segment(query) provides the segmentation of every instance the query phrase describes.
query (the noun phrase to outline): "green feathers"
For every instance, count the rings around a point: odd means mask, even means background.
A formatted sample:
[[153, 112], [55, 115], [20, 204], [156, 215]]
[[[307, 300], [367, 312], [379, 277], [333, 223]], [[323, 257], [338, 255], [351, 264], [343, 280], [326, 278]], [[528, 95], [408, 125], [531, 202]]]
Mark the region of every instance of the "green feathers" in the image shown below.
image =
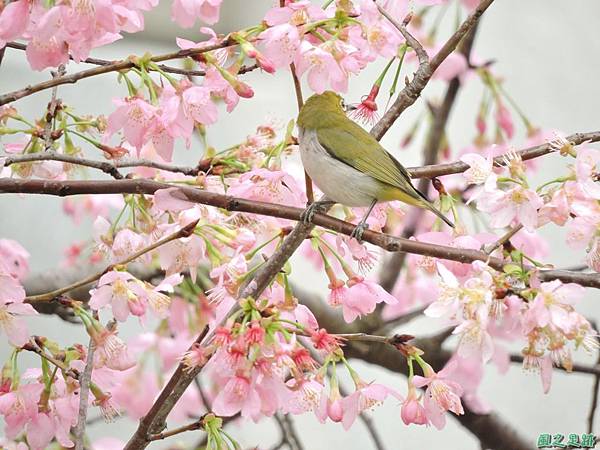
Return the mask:
[[[343, 107], [343, 101], [341, 97], [332, 91], [327, 91], [322, 94], [317, 94], [310, 97], [301, 109], [298, 119], [298, 126], [305, 130], [315, 130], [319, 143], [331, 157], [352, 167], [361, 173], [369, 176], [381, 184], [381, 193], [375, 198], [379, 201], [398, 200], [429, 209], [451, 226], [455, 226], [439, 212], [412, 184], [408, 172], [391, 154], [386, 151], [374, 137], [347, 117]], [[348, 180], [348, 188], [351, 189], [352, 180]]]

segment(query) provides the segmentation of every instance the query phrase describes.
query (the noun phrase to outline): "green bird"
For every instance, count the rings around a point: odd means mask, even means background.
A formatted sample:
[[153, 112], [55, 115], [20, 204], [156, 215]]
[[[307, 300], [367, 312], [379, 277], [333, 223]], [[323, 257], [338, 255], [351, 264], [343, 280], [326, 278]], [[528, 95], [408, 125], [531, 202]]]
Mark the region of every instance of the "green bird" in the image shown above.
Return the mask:
[[325, 200], [311, 204], [304, 213], [302, 219], [306, 222], [310, 222], [315, 212], [319, 211], [323, 206], [338, 203], [352, 207], [368, 207], [368, 211], [353, 231], [352, 236], [360, 241], [363, 233], [368, 227], [366, 221], [376, 203], [396, 200], [430, 210], [451, 227], [455, 227], [453, 223], [434, 207], [427, 197], [413, 186], [408, 172], [373, 136], [347, 117], [343, 100], [340, 96], [330, 90], [323, 93], [311, 96], [301, 108], [298, 119], [300, 153], [305, 170], [314, 182], [325, 195]]

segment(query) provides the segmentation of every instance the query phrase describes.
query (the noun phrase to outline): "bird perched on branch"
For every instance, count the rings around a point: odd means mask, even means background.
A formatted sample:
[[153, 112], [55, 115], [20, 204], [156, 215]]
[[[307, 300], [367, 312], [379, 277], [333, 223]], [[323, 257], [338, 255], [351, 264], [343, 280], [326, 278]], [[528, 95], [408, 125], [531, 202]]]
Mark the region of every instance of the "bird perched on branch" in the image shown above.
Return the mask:
[[374, 137], [347, 117], [343, 100], [340, 96], [330, 90], [323, 93], [311, 96], [302, 107], [298, 118], [300, 154], [305, 170], [314, 182], [326, 196], [324, 200], [311, 204], [303, 214], [303, 221], [310, 222], [317, 211], [324, 206], [339, 203], [352, 207], [368, 207], [368, 211], [353, 231], [352, 236], [360, 241], [364, 232], [368, 227], [366, 221], [376, 203], [395, 200], [430, 210], [451, 227], [455, 225], [430, 203], [426, 196], [417, 190], [411, 182], [409, 174], [403, 166], [389, 153], [381, 145]]

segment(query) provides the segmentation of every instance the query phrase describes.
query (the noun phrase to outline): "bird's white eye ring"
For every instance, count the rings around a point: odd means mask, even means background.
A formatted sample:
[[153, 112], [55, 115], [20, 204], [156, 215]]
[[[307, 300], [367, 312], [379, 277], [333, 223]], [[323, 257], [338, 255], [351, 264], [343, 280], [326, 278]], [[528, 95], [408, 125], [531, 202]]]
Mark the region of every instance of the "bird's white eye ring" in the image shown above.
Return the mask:
[[346, 109], [346, 104], [344, 99], [342, 99], [344, 98], [340, 99], [340, 104], [343, 110], [345, 111]]

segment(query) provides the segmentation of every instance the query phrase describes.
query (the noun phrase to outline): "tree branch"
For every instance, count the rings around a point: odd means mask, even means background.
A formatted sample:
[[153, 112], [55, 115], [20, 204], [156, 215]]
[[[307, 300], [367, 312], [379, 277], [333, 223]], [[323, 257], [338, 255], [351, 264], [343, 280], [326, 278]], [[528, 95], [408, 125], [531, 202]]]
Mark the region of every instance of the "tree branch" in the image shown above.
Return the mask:
[[[157, 65], [160, 70], [164, 72], [182, 75], [190, 77], [191, 76], [204, 76], [206, 75], [205, 71], [199, 70], [193, 70], [183, 69], [162, 64]], [[83, 63], [101, 66], [108, 66], [118, 61], [114, 61], [96, 58], [87, 58], [79, 62]], [[27, 47], [25, 44], [14, 42], [8, 42], [5, 47], [25, 51]], [[237, 73], [238, 74], [242, 74], [250, 72], [260, 67], [256, 64], [248, 66], [242, 65]], [[155, 71], [153, 67], [148, 67], [148, 71]], [[69, 60], [73, 60], [72, 55]]]
[[[218, 160], [208, 159], [202, 160], [195, 166], [180, 166], [157, 162], [145, 159], [125, 159], [110, 161], [100, 161], [61, 154], [51, 151], [47, 152], [38, 152], [29, 154], [11, 155], [4, 157], [4, 167], [14, 164], [50, 160], [59, 161], [98, 169], [120, 180], [125, 177], [117, 170], [121, 168], [148, 167], [170, 172], [181, 173], [190, 176], [197, 176], [199, 172], [209, 171], [213, 165], [218, 164]], [[427, 165], [416, 167], [411, 167], [407, 169], [413, 179], [430, 178], [459, 173], [466, 171], [470, 166], [460, 161], [451, 163]], [[546, 143], [525, 149], [515, 152], [524, 160], [528, 160], [543, 156], [555, 151], [551, 143]], [[565, 138], [573, 145], [579, 145], [583, 143], [600, 141], [600, 130], [595, 132], [575, 133]], [[494, 159], [494, 164], [498, 167], [502, 165], [505, 155], [500, 155]], [[86, 192], [90, 193], [103, 193], [101, 192]]]
[[26, 297], [25, 301], [30, 303], [51, 301], [59, 296], [82, 286], [85, 286], [101, 278], [106, 273], [116, 266], [126, 265], [143, 255], [154, 250], [163, 245], [174, 240], [191, 235], [198, 221], [195, 221], [181, 228], [175, 232], [137, 251], [117, 263], [111, 264], [104, 269], [83, 279], [64, 287], [45, 293]]
[[[153, 194], [157, 190], [175, 186], [148, 180], [68, 181], [24, 180], [0, 178], [0, 193], [39, 193], [62, 196], [67, 196], [80, 194], [137, 193]], [[405, 252], [465, 263], [480, 261], [487, 262], [491, 268], [502, 271], [505, 261], [499, 258], [491, 257], [482, 251], [445, 246], [416, 241], [367, 230], [363, 236], [363, 240], [390, 252]], [[314, 214], [313, 223], [309, 225], [299, 222], [277, 250], [252, 280], [253, 288], [242, 297], [253, 296], [262, 291], [270, 282], [273, 275], [281, 269], [289, 257], [308, 235], [315, 225], [350, 236], [356, 225], [325, 214]], [[304, 210], [299, 208], [270, 203], [253, 201], [188, 187], [178, 186], [183, 199], [232, 211], [251, 213], [299, 221]], [[573, 282], [589, 287], [600, 288], [600, 274], [592, 273], [584, 273], [562, 270], [547, 270], [541, 269], [538, 277], [543, 281], [558, 279], [566, 283]], [[533, 270], [532, 266], [525, 266], [525, 270]]]
[[[80, 80], [102, 74], [130, 69], [137, 66], [131, 59], [126, 60], [114, 62], [78, 72], [68, 75], [60, 76], [44, 82], [2, 95], [0, 97], [0, 106], [17, 100], [43, 90], [66, 84], [72, 84]], [[231, 46], [237, 45], [237, 42], [229, 36], [219, 42], [195, 48], [181, 50], [151, 57], [149, 61], [157, 62], [188, 57]]]
[[[460, 78], [456, 77], [449, 82], [442, 104], [434, 110], [434, 117], [423, 151], [423, 165], [434, 165], [438, 160], [439, 150], [451, 112], [461, 86]], [[387, 264], [383, 266], [380, 276], [380, 283], [385, 290], [392, 292], [405, 261], [406, 253], [399, 253], [392, 256]], [[410, 213], [404, 225], [401, 237], [410, 238], [415, 232], [422, 216], [423, 210], [414, 208]], [[477, 26], [476, 24], [464, 39], [460, 51], [469, 61], [476, 34]], [[419, 180], [418, 190], [427, 195], [429, 190], [429, 179], [424, 177]]]
[[87, 422], [87, 417], [89, 393], [90, 384], [93, 367], [93, 363], [94, 343], [93, 338], [90, 337], [86, 362], [84, 370], [80, 375], [79, 381], [80, 387], [79, 394], [79, 398], [78, 421], [74, 431], [75, 450], [83, 450], [84, 448], [85, 431]]
[[432, 75], [439, 66], [458, 45], [461, 40], [477, 22], [480, 17], [487, 8], [492, 4], [493, 0], [482, 0], [477, 7], [442, 47], [438, 53], [427, 63], [421, 63], [416, 71], [412, 80], [399, 94], [397, 98], [377, 124], [371, 129], [371, 134], [379, 140], [393, 124], [403, 111], [415, 102], [429, 81]]

